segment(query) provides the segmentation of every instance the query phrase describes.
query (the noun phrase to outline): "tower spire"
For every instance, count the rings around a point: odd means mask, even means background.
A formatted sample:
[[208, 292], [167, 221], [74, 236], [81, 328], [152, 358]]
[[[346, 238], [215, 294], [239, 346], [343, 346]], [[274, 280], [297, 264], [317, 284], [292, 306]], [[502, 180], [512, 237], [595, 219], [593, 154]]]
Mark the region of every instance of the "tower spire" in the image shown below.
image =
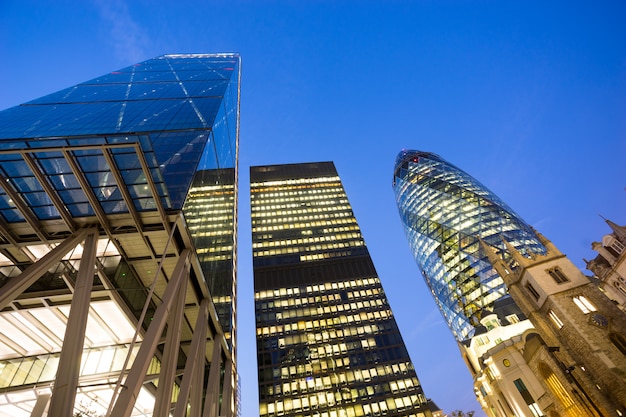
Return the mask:
[[479, 243], [483, 252], [484, 252], [492, 266], [508, 286], [513, 282], [517, 281], [516, 274], [514, 274], [510, 267], [503, 259], [499, 257], [495, 250], [495, 248], [485, 242], [482, 238], [478, 237]]
[[546, 255], [560, 256], [564, 255], [563, 254], [552, 242], [539, 232], [535, 229], [531, 227], [531, 228], [539, 240], [547, 250]]
[[612, 221], [601, 216], [612, 230], [616, 237], [622, 244], [626, 244], [626, 226], [621, 226], [613, 222]]

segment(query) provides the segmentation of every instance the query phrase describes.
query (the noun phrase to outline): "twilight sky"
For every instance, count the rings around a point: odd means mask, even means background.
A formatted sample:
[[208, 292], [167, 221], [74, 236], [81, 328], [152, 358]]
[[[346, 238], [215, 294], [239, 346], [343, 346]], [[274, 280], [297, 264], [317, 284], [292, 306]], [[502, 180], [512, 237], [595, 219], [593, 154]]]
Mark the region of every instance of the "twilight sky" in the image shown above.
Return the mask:
[[413, 260], [400, 223], [391, 187], [394, 159], [402, 147], [434, 152], [477, 178], [584, 269], [582, 258], [594, 258], [590, 245], [610, 231], [599, 215], [626, 225], [626, 3], [621, 0], [590, 2], [586, 1], [426, 0], [334, 0], [213, 0], [201, 1], [109, 0], [0, 0], [0, 109], [4, 109], [158, 55], [185, 52], [240, 52], [243, 61], [240, 144], [239, 357], [242, 391], [242, 416], [258, 416], [249, 209], [249, 166], [331, 160], [336, 164], [426, 394], [447, 412], [457, 409], [482, 411], [474, 398], [471, 378]]

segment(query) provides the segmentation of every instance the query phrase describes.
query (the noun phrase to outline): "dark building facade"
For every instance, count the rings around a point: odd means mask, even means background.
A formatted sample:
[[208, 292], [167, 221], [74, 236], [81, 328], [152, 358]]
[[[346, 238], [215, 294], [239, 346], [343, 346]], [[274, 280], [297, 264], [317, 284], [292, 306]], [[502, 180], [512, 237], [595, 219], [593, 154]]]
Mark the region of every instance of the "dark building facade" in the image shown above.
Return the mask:
[[185, 415], [190, 410], [197, 415], [235, 415], [237, 396], [235, 330], [237, 163], [239, 112], [240, 58], [237, 54], [176, 54], [154, 58], [0, 112], [0, 411], [0, 416], [44, 416], [109, 415], [120, 416]]
[[407, 352], [336, 169], [331, 162], [251, 167], [252, 230], [260, 408], [260, 416], [315, 416], [344, 417], [380, 415], [395, 416], [431, 416], [429, 405]]

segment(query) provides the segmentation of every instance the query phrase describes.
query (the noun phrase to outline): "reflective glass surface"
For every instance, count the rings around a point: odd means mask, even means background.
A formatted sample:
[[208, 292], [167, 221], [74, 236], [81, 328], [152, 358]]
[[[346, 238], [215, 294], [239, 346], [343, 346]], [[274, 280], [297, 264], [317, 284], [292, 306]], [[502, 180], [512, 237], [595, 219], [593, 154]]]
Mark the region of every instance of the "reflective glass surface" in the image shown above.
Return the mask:
[[[129, 208], [120, 187], [125, 187], [132, 198], [132, 205], [137, 211], [155, 210], [157, 206], [150, 184], [154, 183], [161, 203], [167, 209], [182, 209], [196, 170], [236, 168], [240, 60], [237, 54], [201, 54], [196, 55], [167, 55], [145, 61], [15, 107], [0, 112], [0, 174], [10, 179], [9, 184], [0, 189], [0, 216], [8, 223], [24, 221], [24, 217], [12, 197], [19, 196], [39, 220], [60, 219], [59, 210], [47, 194], [44, 181], [48, 181], [72, 216], [94, 215], [94, 210], [81, 187], [80, 178], [76, 178], [76, 169], [84, 176], [105, 214], [127, 212]], [[140, 163], [136, 145], [140, 146], [149, 171]], [[59, 151], [59, 147], [74, 147], [66, 152]], [[112, 174], [118, 170], [123, 183]], [[76, 149], [84, 146], [92, 147], [85, 150]], [[128, 145], [119, 148], [107, 145]]]
[[472, 337], [481, 309], [491, 309], [495, 301], [508, 295], [503, 281], [493, 268], [480, 247], [478, 238], [493, 246], [499, 248], [504, 256], [508, 256], [502, 238], [524, 254], [545, 253], [545, 249], [541, 244], [530, 227], [499, 198], [471, 176], [434, 154], [417, 151], [401, 151], [396, 161], [393, 186], [400, 215], [406, 235], [417, 263], [446, 321], [458, 340], [462, 341]]

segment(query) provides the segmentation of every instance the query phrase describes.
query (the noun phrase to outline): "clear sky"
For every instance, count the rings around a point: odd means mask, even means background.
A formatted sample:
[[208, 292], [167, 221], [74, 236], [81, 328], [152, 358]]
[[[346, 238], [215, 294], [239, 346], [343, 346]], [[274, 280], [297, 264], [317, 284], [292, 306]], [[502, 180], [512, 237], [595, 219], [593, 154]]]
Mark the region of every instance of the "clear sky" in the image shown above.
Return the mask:
[[481, 409], [474, 398], [471, 378], [413, 260], [400, 223], [391, 186], [394, 159], [402, 147], [433, 152], [475, 176], [584, 269], [582, 258], [593, 259], [590, 243], [609, 232], [599, 214], [626, 225], [626, 3], [622, 1], [551, 1], [459, 0], [249, 1], [61, 0], [0, 0], [0, 109], [7, 108], [143, 60], [169, 52], [240, 52], [243, 60], [240, 145], [240, 168], [239, 337], [243, 417], [258, 416], [249, 209], [249, 165], [333, 160], [336, 164], [425, 392], [445, 411]]

